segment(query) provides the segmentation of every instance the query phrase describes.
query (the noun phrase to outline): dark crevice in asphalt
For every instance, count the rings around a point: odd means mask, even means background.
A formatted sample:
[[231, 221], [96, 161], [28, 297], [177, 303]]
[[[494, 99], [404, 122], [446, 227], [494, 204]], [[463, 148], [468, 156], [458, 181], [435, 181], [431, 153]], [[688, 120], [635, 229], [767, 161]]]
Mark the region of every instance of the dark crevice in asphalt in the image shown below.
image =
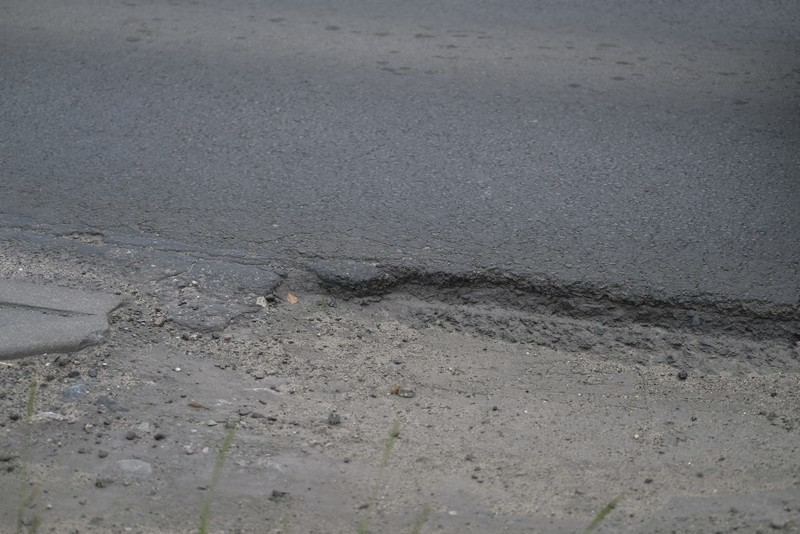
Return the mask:
[[753, 339], [783, 339], [792, 344], [800, 340], [800, 310], [797, 306], [777, 305], [761, 301], [733, 301], [710, 295], [689, 295], [678, 298], [629, 292], [622, 288], [582, 282], [567, 282], [540, 277], [532, 278], [499, 271], [452, 272], [427, 270], [405, 266], [383, 266], [346, 262], [318, 262], [308, 266], [322, 281], [327, 290], [344, 297], [378, 296], [393, 293], [406, 293], [422, 299], [457, 305], [490, 305], [529, 313], [593, 321], [608, 325], [636, 324], [706, 334], [715, 333]]

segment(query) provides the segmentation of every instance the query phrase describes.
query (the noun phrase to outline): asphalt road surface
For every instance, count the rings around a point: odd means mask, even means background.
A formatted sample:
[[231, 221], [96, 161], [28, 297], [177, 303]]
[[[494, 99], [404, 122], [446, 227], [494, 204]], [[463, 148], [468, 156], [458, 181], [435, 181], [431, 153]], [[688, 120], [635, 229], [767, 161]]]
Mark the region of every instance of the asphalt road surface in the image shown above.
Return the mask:
[[800, 3], [772, 1], [465, 1], [286, 2], [245, 0], [179, 1], [4, 0], [0, 13], [0, 224], [7, 229], [91, 228], [104, 233], [170, 240], [296, 262], [325, 257], [483, 268], [603, 284], [627, 285], [689, 296], [706, 295], [798, 305], [800, 291]]

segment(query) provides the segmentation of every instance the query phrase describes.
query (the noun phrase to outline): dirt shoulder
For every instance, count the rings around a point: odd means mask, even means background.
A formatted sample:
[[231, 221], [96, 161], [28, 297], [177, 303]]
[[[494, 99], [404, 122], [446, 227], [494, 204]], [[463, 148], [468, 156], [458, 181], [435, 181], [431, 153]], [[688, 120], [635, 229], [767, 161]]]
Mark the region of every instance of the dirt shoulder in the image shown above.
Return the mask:
[[[206, 257], [180, 264], [187, 256], [116, 246], [89, 255], [90, 240], [77, 240], [81, 247], [55, 248], [29, 241], [0, 244], [0, 277], [118, 293], [127, 303], [112, 313], [107, 341], [73, 354], [49, 354], [0, 363], [0, 524], [45, 532], [198, 532], [203, 521], [211, 532], [581, 532], [617, 496], [618, 502], [597, 528], [598, 532], [798, 531], [800, 524], [800, 356], [792, 343], [630, 323], [616, 324], [505, 309], [494, 304], [457, 305], [440, 301], [423, 290], [344, 299], [326, 293], [312, 275], [299, 269], [236, 264], [227, 271]], [[261, 275], [259, 288], [242, 288], [237, 279]]]

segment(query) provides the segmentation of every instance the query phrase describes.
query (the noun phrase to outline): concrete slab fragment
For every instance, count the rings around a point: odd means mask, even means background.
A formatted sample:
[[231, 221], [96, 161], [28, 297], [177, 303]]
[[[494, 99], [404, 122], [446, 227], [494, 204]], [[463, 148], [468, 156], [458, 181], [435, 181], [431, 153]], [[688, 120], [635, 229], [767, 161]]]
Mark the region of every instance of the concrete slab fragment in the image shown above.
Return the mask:
[[123, 303], [123, 298], [115, 295], [7, 280], [0, 280], [0, 360], [54, 352], [72, 352], [102, 341], [108, 329], [107, 314]]

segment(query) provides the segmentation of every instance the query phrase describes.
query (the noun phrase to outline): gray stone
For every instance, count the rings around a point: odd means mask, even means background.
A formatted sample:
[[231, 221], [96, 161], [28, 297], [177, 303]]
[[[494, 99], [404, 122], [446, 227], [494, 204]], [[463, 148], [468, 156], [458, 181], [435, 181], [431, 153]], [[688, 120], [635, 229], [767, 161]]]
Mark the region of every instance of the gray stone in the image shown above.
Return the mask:
[[86, 382], [75, 382], [62, 391], [61, 396], [61, 402], [72, 402], [82, 397], [86, 394], [88, 390]]
[[96, 401], [96, 405], [103, 406], [113, 412], [126, 412], [130, 409], [115, 400], [107, 396], [100, 396]]
[[116, 462], [117, 468], [125, 474], [143, 478], [145, 478], [152, 474], [152, 466], [147, 462], [136, 459], [123, 459]]

